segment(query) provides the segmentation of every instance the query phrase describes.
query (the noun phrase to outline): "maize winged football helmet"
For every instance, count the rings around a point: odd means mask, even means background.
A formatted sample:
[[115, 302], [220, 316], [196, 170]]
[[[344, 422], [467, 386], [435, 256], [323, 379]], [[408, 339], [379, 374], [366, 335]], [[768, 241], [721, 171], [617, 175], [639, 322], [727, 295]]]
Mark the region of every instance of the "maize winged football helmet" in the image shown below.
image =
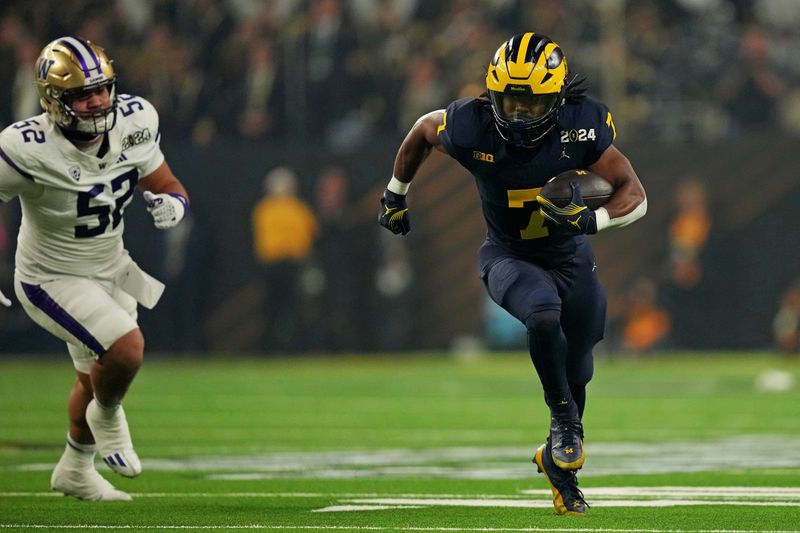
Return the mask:
[[497, 128], [501, 136], [512, 145], [524, 148], [533, 148], [554, 128], [558, 108], [563, 104], [566, 92], [568, 69], [566, 59], [560, 47], [548, 37], [530, 32], [513, 36], [500, 46], [489, 65], [486, 78], [486, 85]]
[[[49, 43], [41, 52], [35, 63], [35, 78], [41, 105], [55, 123], [67, 131], [93, 135], [104, 133], [112, 129], [116, 122], [117, 99], [115, 90], [116, 78], [112, 63], [101, 47], [82, 39], [68, 36], [57, 39]], [[71, 106], [72, 100], [82, 92], [93, 90], [107, 86], [111, 103], [110, 108], [78, 114]]]

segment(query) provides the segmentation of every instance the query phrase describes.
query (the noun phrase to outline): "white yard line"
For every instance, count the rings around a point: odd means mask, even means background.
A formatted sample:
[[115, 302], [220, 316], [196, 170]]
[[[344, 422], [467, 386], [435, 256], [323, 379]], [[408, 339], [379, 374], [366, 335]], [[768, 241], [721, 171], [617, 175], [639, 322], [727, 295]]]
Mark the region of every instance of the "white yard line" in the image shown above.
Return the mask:
[[[626, 487], [586, 487], [583, 491], [587, 498], [601, 502], [606, 500], [631, 501], [677, 500], [698, 502], [696, 504], [729, 504], [733, 505], [748, 504], [756, 505], [767, 504], [800, 504], [800, 487], [697, 486], [630, 486]], [[486, 502], [486, 506], [501, 505], [503, 501], [526, 501], [537, 497], [548, 502], [552, 494], [549, 489], [522, 490], [516, 494], [383, 493], [365, 493], [281, 492], [164, 492], [130, 493], [136, 498], [320, 498], [353, 501], [357, 499], [364, 502], [371, 499], [385, 499], [389, 498], [427, 502], [430, 506], [436, 501], [452, 501], [454, 506], [463, 501], [477, 501]], [[0, 492], [0, 497], [61, 497], [60, 492], [31, 492]]]
[[[416, 449], [402, 448], [363, 450], [333, 450], [271, 453], [229, 456], [214, 455], [167, 459], [146, 458], [142, 461], [146, 470], [153, 471], [204, 472], [208, 479], [231, 481], [236, 480], [302, 479], [356, 479], [360, 478], [415, 477], [451, 479], [525, 479], [531, 477], [532, 466], [530, 462], [535, 446], [528, 447], [512, 446], [466, 446]], [[781, 435], [743, 435], [698, 441], [652, 442], [587, 442], [587, 462], [581, 473], [582, 478], [625, 474], [632, 475], [755, 469], [768, 474], [782, 468], [793, 469], [800, 467], [800, 437]], [[47, 471], [54, 467], [49, 463], [33, 463], [0, 468], [20, 470]], [[781, 449], [779, 457], [765, 457], [765, 449]]]
[[798, 530], [739, 530], [717, 529], [693, 529], [689, 530], [673, 529], [635, 529], [613, 528], [539, 528], [535, 527], [521, 528], [487, 528], [465, 527], [435, 527], [369, 526], [301, 525], [297, 526], [283, 525], [262, 525], [258, 524], [242, 525], [109, 525], [83, 524], [79, 525], [57, 524], [0, 524], [0, 529], [53, 529], [70, 530], [77, 529], [100, 530], [123, 530], [127, 529], [146, 530], [282, 530], [286, 531], [297, 530], [318, 530], [325, 531], [336, 530], [359, 531], [397, 531], [420, 532], [472, 532], [479, 533], [483, 532], [502, 533], [539, 533], [552, 532], [565, 533], [569, 532], [586, 533], [775, 533], [800, 533]]
[[[545, 500], [512, 500], [448, 499], [379, 498], [368, 498], [365, 499], [342, 500], [346, 505], [340, 505], [330, 506], [315, 510], [315, 512], [327, 512], [363, 510], [368, 510], [377, 505], [391, 506], [392, 508], [444, 506], [457, 507], [527, 508], [549, 508], [553, 505], [551, 501]], [[800, 501], [750, 501], [716, 500], [662, 499], [649, 500], [628, 499], [624, 500], [591, 500], [591, 507], [664, 507], [709, 505], [720, 506], [800, 507]]]

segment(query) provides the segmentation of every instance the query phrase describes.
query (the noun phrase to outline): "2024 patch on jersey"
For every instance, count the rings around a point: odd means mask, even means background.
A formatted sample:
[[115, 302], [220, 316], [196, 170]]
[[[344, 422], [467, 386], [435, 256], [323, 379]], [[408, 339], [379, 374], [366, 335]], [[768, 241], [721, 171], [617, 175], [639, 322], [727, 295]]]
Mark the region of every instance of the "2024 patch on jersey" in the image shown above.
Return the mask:
[[143, 98], [120, 94], [116, 126], [107, 134], [107, 151], [100, 157], [81, 152], [67, 139], [45, 113], [11, 125], [0, 133], [0, 198], [5, 201], [20, 196], [23, 216], [18, 241], [16, 264], [18, 276], [27, 283], [38, 283], [59, 275], [93, 276], [100, 277], [110, 276], [121, 259], [128, 256], [123, 247], [123, 211], [131, 201], [137, 181], [156, 170], [165, 160], [159, 146], [158, 115], [153, 106]]

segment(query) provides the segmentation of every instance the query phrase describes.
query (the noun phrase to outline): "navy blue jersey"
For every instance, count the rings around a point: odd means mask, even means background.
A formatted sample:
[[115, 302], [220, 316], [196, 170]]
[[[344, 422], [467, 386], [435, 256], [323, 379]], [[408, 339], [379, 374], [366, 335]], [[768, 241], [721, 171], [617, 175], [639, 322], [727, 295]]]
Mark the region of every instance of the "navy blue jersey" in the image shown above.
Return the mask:
[[566, 170], [586, 168], [597, 161], [601, 155], [611, 144], [616, 134], [608, 107], [591, 98], [586, 97], [566, 102], [559, 112], [557, 125], [536, 149], [528, 150], [511, 147], [501, 137], [495, 126], [491, 107], [487, 99], [469, 98], [457, 100], [448, 106], [438, 133], [439, 141], [446, 151], [472, 174], [477, 184], [487, 225], [487, 241], [481, 250], [479, 261], [482, 275], [495, 257], [505, 252], [543, 264], [557, 264], [572, 256], [585, 236], [568, 234], [554, 230], [540, 214], [535, 197], [550, 178]]

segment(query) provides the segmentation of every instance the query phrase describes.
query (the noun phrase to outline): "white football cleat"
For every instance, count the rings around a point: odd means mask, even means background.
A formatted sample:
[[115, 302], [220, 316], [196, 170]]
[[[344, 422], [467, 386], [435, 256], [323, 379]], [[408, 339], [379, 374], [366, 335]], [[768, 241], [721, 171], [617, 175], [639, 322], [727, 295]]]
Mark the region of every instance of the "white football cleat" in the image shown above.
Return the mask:
[[51, 490], [83, 500], [98, 501], [131, 501], [132, 497], [127, 493], [117, 489], [97, 472], [93, 466], [89, 468], [78, 468], [69, 466], [63, 457], [56, 466], [51, 477]]
[[115, 472], [126, 477], [134, 477], [141, 473], [142, 469], [140, 459], [134, 450], [125, 414], [121, 404], [114, 410], [102, 409], [93, 398], [86, 408], [86, 421], [94, 436], [98, 452], [105, 463]]

